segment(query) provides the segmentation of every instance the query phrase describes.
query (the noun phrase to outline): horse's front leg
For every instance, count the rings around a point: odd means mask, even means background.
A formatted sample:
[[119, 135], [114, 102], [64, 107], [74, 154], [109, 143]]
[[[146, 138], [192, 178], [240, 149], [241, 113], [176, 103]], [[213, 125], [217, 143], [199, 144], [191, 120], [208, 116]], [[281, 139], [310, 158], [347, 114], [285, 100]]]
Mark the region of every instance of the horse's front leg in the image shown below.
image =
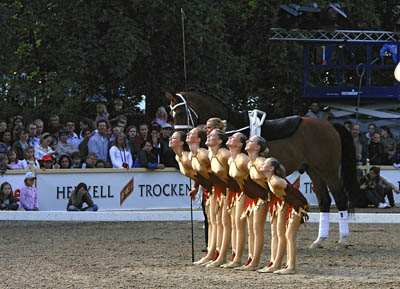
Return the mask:
[[312, 168], [308, 168], [307, 173], [312, 181], [313, 185], [313, 189], [316, 194], [318, 201], [320, 211], [320, 215], [319, 230], [317, 239], [310, 245], [310, 248], [322, 248], [322, 242], [327, 238], [329, 233], [330, 217], [330, 211], [331, 199], [325, 182], [321, 176]]

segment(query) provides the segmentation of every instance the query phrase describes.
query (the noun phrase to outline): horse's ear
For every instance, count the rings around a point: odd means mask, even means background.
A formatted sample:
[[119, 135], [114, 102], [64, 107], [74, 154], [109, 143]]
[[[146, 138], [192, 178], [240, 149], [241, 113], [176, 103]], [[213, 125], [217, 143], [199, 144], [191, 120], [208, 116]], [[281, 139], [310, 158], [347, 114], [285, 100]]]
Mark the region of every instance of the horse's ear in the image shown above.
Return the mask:
[[172, 106], [176, 104], [177, 102], [176, 97], [169, 92], [165, 92], [165, 95], [168, 100]]

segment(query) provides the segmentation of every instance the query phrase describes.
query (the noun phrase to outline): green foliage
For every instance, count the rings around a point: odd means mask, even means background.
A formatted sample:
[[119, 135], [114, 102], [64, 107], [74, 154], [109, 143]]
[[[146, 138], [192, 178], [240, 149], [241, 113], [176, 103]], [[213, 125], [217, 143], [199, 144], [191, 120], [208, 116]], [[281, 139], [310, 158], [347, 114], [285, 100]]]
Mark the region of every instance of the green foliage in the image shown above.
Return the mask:
[[[116, 97], [121, 97], [133, 107], [140, 99], [140, 95], [145, 94], [149, 100], [147, 110], [151, 117], [159, 105], [165, 104], [164, 91], [185, 91], [185, 84], [182, 32], [182, 8], [184, 12], [187, 82], [188, 88], [200, 88], [226, 99], [236, 109], [246, 109], [255, 106], [267, 111], [270, 117], [278, 117], [302, 112], [304, 104], [300, 97], [302, 85], [302, 43], [268, 41], [268, 32], [274, 25], [279, 7], [285, 1], [235, 0], [220, 2], [205, 0], [182, 1], [146, 0], [78, 0], [74, 1], [44, 0], [27, 1], [17, 0], [5, 0], [0, 3], [0, 27], [2, 34], [0, 45], [0, 92], [3, 114], [24, 110], [33, 115], [51, 110], [69, 117], [93, 111], [93, 95], [103, 97], [110, 102]], [[347, 24], [349, 29], [366, 29], [371, 30], [390, 29], [391, 9], [396, 1], [346, 0], [339, 1], [351, 17]], [[321, 5], [325, 5], [326, 1], [317, 1]], [[310, 1], [300, 1], [304, 4]]]

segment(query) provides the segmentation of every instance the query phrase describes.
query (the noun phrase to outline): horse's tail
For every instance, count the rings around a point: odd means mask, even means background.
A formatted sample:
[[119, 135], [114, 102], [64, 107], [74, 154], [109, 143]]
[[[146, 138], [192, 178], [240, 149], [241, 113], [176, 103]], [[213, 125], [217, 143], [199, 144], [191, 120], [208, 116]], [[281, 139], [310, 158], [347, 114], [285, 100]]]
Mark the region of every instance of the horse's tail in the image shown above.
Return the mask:
[[359, 199], [360, 191], [359, 185], [357, 179], [356, 162], [356, 158], [355, 147], [351, 133], [342, 125], [334, 123], [334, 126], [340, 136], [341, 140], [342, 151], [341, 166], [341, 179], [343, 184], [343, 188], [348, 197], [349, 205], [349, 209], [352, 209]]

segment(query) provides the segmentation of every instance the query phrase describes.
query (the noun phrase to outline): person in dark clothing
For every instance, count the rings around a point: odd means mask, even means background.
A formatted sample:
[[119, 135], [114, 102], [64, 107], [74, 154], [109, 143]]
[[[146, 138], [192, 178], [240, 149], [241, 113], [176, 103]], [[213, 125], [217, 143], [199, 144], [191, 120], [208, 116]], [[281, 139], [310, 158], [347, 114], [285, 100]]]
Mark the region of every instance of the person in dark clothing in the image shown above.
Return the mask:
[[164, 165], [158, 162], [158, 157], [156, 152], [154, 152], [152, 142], [151, 140], [145, 140], [143, 144], [143, 148], [142, 149], [139, 153], [137, 158], [136, 159], [133, 167], [136, 168], [159, 169], [164, 169]]
[[379, 133], [375, 133], [372, 138], [371, 142], [368, 146], [368, 153], [371, 166], [372, 165], [380, 165], [384, 164], [385, 158], [386, 160], [384, 149], [384, 145], [381, 143], [380, 138], [381, 138]]
[[[88, 192], [87, 185], [84, 183], [79, 183], [76, 187], [74, 191], [72, 192], [67, 205], [67, 211], [97, 211], [99, 207], [95, 204], [94, 204], [89, 193]], [[83, 203], [87, 203], [87, 207], [83, 207]]]
[[[368, 174], [360, 179], [360, 187], [361, 195], [363, 195], [366, 201], [364, 207], [369, 205], [373, 205], [378, 208], [388, 208], [389, 206], [385, 201], [385, 196], [388, 195], [389, 202], [391, 203], [391, 207], [395, 205], [394, 203], [392, 189], [399, 193], [399, 190], [392, 185], [385, 179], [379, 175], [380, 171], [379, 167], [373, 166], [370, 170]], [[391, 193], [391, 198], [388, 192], [389, 189]]]
[[4, 182], [1, 184], [0, 191], [0, 210], [17, 210], [19, 206], [13, 194], [12, 188], [10, 184], [8, 182]]

